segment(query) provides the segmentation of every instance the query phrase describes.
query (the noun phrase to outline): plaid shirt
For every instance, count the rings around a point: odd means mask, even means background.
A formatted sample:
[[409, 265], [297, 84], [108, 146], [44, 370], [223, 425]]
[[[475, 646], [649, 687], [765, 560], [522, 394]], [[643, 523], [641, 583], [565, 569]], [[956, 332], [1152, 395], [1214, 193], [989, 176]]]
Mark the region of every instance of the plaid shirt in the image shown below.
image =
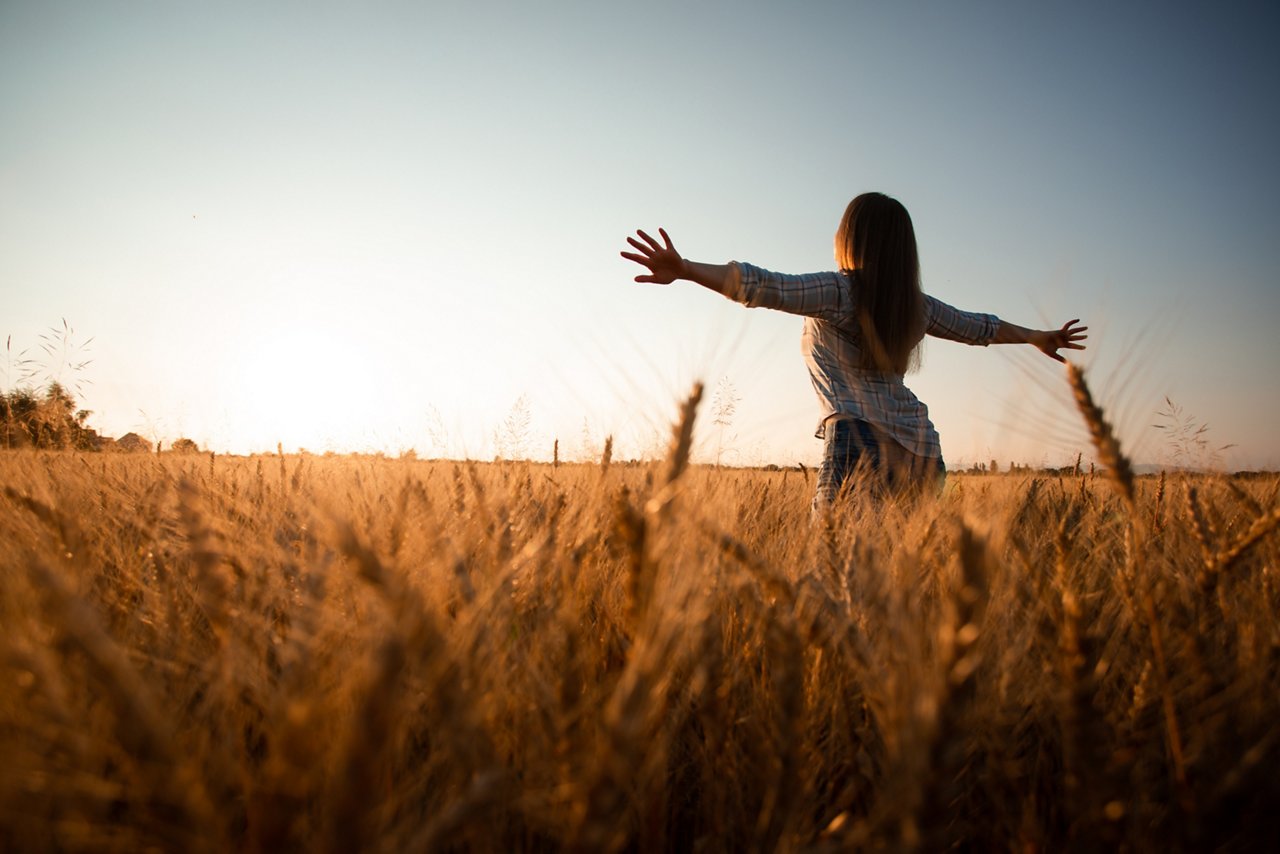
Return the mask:
[[[903, 375], [860, 368], [859, 325], [856, 314], [858, 288], [848, 275], [837, 272], [790, 275], [775, 273], [746, 263], [732, 262], [727, 296], [750, 307], [765, 307], [805, 316], [801, 347], [822, 412], [815, 436], [823, 438], [827, 420], [838, 415], [864, 420], [888, 434], [905, 449], [923, 458], [941, 458], [940, 442], [925, 405], [904, 385]], [[926, 335], [984, 346], [994, 337], [1000, 320], [994, 315], [963, 312], [925, 295]]]

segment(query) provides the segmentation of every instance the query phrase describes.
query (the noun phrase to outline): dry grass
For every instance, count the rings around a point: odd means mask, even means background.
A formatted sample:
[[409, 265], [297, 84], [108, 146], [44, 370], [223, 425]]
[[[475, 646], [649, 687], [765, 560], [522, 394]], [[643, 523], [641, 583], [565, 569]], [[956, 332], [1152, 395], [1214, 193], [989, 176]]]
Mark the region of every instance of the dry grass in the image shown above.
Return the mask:
[[[904, 505], [843, 505], [827, 524], [810, 527], [808, 473], [714, 470], [688, 465], [687, 433], [678, 429], [669, 459], [649, 467], [462, 463], [284, 457], [246, 459], [7, 452], [0, 457], [0, 685], [0, 849], [409, 851], [994, 849], [1273, 849], [1277, 840], [1280, 685], [1278, 479], [1133, 478], [1117, 447], [1108, 446], [1116, 491], [1100, 477], [954, 477], [947, 497]], [[1089, 398], [1104, 443], [1111, 434]]]

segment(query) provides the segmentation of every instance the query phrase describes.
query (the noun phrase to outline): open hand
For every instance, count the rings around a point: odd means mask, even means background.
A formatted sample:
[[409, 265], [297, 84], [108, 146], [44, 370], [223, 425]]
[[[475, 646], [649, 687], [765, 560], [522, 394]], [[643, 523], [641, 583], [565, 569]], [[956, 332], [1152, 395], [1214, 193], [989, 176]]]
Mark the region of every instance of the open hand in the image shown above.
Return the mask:
[[1065, 362], [1065, 358], [1057, 351], [1061, 349], [1084, 350], [1086, 345], [1077, 343], [1087, 338], [1087, 326], [1078, 326], [1079, 320], [1074, 318], [1057, 330], [1038, 331], [1030, 341], [1047, 356], [1061, 362]]
[[660, 244], [643, 230], [637, 230], [638, 240], [634, 237], [628, 237], [627, 241], [637, 252], [620, 252], [622, 257], [642, 265], [650, 270], [648, 275], [637, 275], [634, 281], [661, 284], [668, 284], [679, 278], [685, 277], [685, 261], [675, 248], [665, 230], [660, 228], [659, 232], [664, 244]]

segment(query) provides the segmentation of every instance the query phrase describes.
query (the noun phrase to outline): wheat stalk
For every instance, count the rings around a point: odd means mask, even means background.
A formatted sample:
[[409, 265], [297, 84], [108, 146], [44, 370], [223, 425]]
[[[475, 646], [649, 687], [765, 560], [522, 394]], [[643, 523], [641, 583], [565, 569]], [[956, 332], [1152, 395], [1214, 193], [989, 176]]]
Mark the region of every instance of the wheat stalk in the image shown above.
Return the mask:
[[1130, 461], [1123, 453], [1113, 428], [1104, 416], [1103, 410], [1095, 402], [1084, 376], [1083, 370], [1073, 363], [1067, 363], [1068, 378], [1073, 390], [1077, 407], [1083, 417], [1100, 460], [1106, 468], [1111, 481], [1130, 509], [1135, 507], [1134, 473]]
[[[692, 467], [693, 413], [681, 414], [667, 459], [650, 466], [505, 464], [311, 457], [276, 473], [274, 456], [197, 458], [4, 452], [0, 460], [0, 739], [0, 850], [337, 850], [1035, 850], [1268, 847], [1280, 784], [1265, 772], [1280, 761], [1279, 701], [1272, 687], [1278, 477], [1260, 474], [1223, 506], [1202, 483], [1190, 504], [1136, 483], [1133, 509], [1097, 479], [972, 479], [936, 506], [870, 505], [815, 529], [808, 521], [808, 488], [796, 473]], [[1209, 559], [1220, 607], [1200, 607], [1196, 575]]]

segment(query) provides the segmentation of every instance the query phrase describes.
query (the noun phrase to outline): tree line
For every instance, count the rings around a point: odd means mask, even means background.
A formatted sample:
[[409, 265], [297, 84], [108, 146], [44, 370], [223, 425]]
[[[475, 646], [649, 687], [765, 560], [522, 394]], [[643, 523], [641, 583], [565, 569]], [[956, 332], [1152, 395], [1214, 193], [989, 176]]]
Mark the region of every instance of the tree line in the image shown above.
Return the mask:
[[[52, 382], [41, 392], [26, 386], [0, 393], [0, 449], [28, 448], [56, 450], [149, 452], [160, 450], [160, 446], [132, 432], [118, 438], [102, 436], [86, 423], [91, 411], [79, 407], [72, 393], [58, 382]], [[200, 449], [192, 439], [180, 438], [171, 444], [169, 450], [179, 452], [196, 452]]]
[[101, 447], [102, 437], [85, 423], [91, 412], [80, 408], [71, 393], [59, 383], [53, 382], [41, 393], [27, 387], [20, 387], [0, 394], [0, 442], [6, 448], [23, 448], [97, 450]]

